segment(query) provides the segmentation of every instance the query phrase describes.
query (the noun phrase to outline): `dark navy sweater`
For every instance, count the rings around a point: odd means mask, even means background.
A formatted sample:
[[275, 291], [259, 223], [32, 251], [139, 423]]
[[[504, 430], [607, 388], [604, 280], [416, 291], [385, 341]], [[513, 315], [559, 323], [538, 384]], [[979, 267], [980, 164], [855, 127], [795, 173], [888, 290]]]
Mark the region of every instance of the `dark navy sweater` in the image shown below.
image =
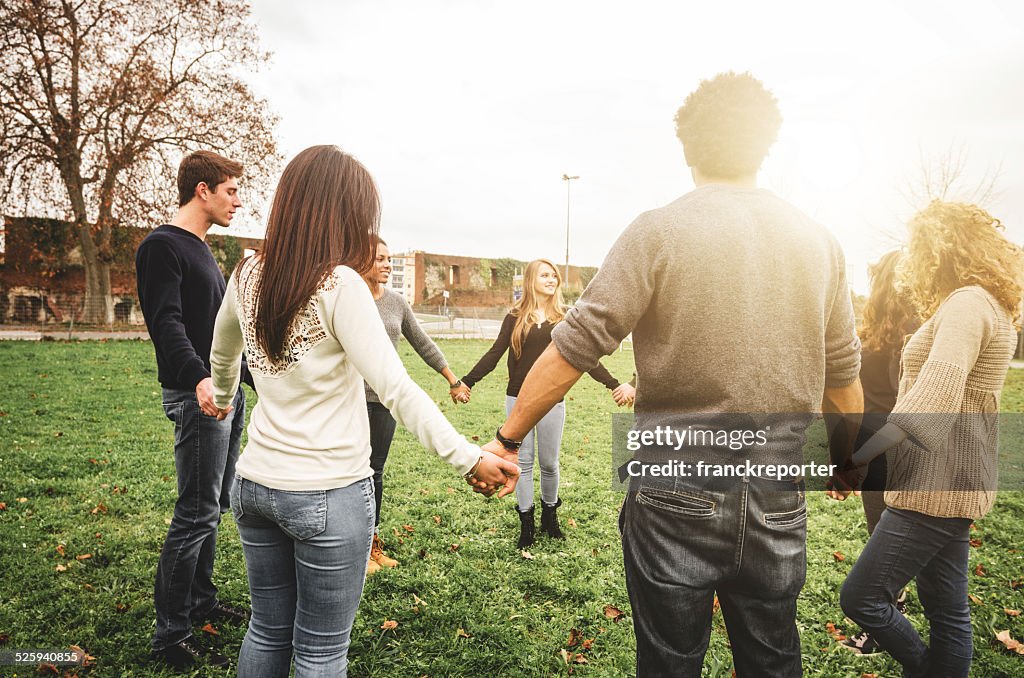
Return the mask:
[[164, 388], [193, 390], [202, 379], [210, 376], [210, 355], [215, 319], [223, 298], [226, 286], [225, 280], [206, 242], [184, 229], [164, 224], [155, 229], [143, 240], [136, 253], [137, 284], [140, 303], [156, 354], [159, 381]]

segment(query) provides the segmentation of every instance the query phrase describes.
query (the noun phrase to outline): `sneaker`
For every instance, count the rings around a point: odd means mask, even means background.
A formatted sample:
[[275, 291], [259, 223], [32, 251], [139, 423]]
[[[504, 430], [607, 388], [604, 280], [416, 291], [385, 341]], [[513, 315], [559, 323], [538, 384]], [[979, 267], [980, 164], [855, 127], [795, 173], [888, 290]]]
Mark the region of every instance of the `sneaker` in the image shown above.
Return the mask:
[[204, 658], [209, 666], [220, 668], [228, 666], [230, 662], [229, 658], [214, 651], [203, 648], [196, 643], [191, 637], [153, 653], [154, 658], [167, 664], [176, 671], [183, 671], [190, 668], [199, 660]]
[[874, 638], [867, 631], [862, 631], [860, 634], [846, 639], [840, 642], [840, 646], [849, 651], [855, 654], [865, 656], [884, 651]]
[[370, 556], [371, 561], [376, 561], [376, 563], [382, 567], [392, 568], [397, 566], [400, 562], [386, 555], [383, 550], [383, 543], [378, 534], [374, 533]]
[[219, 602], [205, 614], [195, 623], [218, 623], [247, 624], [252, 613], [246, 608], [235, 607]]

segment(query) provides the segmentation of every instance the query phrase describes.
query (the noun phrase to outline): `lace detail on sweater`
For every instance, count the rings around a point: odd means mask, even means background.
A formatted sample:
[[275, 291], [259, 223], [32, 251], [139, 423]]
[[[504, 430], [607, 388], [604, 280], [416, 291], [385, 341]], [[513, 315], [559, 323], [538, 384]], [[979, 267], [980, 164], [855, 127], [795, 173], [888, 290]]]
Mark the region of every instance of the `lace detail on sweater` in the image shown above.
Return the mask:
[[248, 264], [239, 273], [238, 300], [248, 365], [251, 370], [265, 376], [274, 376], [289, 372], [305, 355], [328, 337], [327, 331], [320, 317], [317, 304], [319, 294], [337, 289], [339, 282], [333, 271], [322, 283], [293, 320], [286, 335], [284, 357], [276, 360], [269, 357], [260, 346], [256, 338], [255, 318], [256, 308], [256, 290], [262, 268], [257, 264]]

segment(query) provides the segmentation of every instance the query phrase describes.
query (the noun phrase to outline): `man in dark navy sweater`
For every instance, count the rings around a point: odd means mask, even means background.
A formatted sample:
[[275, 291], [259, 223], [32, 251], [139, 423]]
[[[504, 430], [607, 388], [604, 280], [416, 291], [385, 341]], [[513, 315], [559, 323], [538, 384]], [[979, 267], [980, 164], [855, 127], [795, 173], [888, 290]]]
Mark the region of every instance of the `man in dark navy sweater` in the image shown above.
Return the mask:
[[157, 621], [152, 643], [153, 654], [177, 669], [186, 668], [203, 655], [209, 664], [221, 666], [229, 663], [225, 656], [202, 648], [192, 639], [192, 623], [211, 621], [244, 621], [247, 612], [220, 603], [212, 576], [220, 514], [229, 510], [229, 491], [234, 475], [244, 421], [245, 400], [240, 388], [231, 407], [220, 411], [214, 403], [209, 360], [215, 318], [224, 295], [226, 283], [204, 238], [212, 225], [227, 226], [240, 205], [237, 179], [243, 172], [242, 164], [204, 150], [185, 156], [178, 170], [179, 211], [171, 223], [159, 226], [144, 239], [136, 254], [137, 283], [140, 302], [155, 351], [166, 416], [176, 425], [174, 449], [178, 496], [157, 569], [154, 595]]

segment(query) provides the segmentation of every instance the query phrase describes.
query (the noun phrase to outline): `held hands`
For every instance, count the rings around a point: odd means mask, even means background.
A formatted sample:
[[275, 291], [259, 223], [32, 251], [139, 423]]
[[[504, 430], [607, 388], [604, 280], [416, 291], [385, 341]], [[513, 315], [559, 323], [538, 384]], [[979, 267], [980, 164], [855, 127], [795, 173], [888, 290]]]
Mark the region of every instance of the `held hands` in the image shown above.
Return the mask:
[[471, 389], [466, 384], [460, 383], [459, 385], [450, 388], [450, 395], [454, 403], [467, 403], [470, 401], [471, 393]]
[[866, 476], [867, 466], [856, 466], [851, 463], [842, 470], [836, 472], [826, 483], [826, 496], [837, 501], [842, 501], [852, 494], [856, 496], [861, 496], [860, 486]]
[[208, 377], [200, 381], [197, 385], [195, 390], [198, 404], [202, 412], [208, 416], [212, 417], [216, 417], [218, 421], [224, 420], [228, 414], [232, 411], [233, 405], [226, 408], [218, 408], [214, 401], [214, 390], [212, 384], [212, 378]]
[[473, 491], [490, 497], [497, 491], [499, 499], [513, 492], [519, 477], [519, 469], [517, 465], [502, 458], [482, 448], [482, 456], [473, 475], [466, 481], [473, 487]]
[[636, 389], [628, 383], [621, 384], [612, 391], [612, 397], [618, 406], [632, 406], [635, 400]]

